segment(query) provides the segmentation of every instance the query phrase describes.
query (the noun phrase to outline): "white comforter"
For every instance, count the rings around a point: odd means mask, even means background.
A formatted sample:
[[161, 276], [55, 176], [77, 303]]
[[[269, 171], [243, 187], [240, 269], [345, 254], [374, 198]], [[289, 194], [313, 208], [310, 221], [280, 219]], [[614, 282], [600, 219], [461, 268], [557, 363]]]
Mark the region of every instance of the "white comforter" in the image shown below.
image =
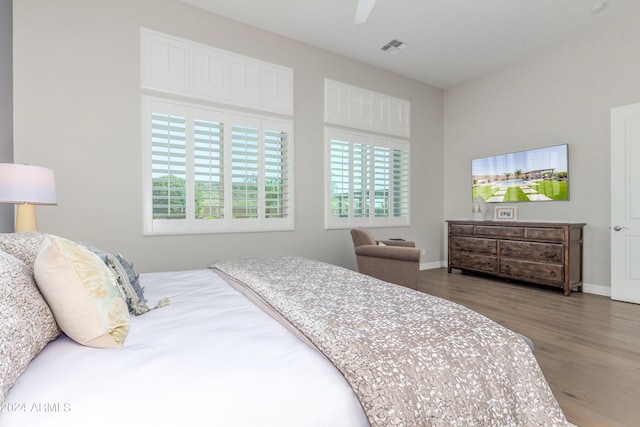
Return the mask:
[[0, 414], [0, 427], [151, 426], [338, 426], [352, 427], [368, 425], [358, 400], [346, 381], [331, 363], [242, 296], [211, 270], [143, 274], [140, 278], [150, 305], [167, 296], [171, 301], [170, 305], [131, 319], [131, 328], [123, 348], [117, 351], [84, 347], [63, 336], [50, 343], [32, 363], [10, 391]]

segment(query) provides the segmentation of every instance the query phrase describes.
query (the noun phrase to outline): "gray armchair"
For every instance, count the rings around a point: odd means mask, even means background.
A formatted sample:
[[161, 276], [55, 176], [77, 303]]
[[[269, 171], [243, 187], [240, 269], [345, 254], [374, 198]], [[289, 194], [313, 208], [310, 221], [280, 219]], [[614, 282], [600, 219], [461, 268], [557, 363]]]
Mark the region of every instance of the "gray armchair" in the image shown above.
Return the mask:
[[[354, 246], [359, 272], [385, 281], [405, 286], [413, 289], [417, 289], [419, 273], [420, 249], [416, 248], [414, 242], [399, 240], [375, 240], [370, 232], [364, 228], [351, 229], [351, 234]], [[378, 245], [381, 241], [384, 245]]]

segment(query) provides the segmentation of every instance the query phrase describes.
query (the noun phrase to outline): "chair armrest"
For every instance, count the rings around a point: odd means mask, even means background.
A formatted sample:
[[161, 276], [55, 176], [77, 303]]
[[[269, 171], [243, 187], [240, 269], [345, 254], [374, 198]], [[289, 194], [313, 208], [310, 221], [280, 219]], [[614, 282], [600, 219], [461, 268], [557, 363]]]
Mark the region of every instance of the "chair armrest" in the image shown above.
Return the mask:
[[418, 262], [420, 259], [420, 249], [410, 247], [394, 246], [361, 245], [354, 249], [357, 256], [366, 256], [380, 258], [392, 259], [404, 261]]
[[377, 242], [381, 242], [384, 244], [388, 246], [405, 247], [415, 247], [415, 242], [402, 240], [381, 240]]

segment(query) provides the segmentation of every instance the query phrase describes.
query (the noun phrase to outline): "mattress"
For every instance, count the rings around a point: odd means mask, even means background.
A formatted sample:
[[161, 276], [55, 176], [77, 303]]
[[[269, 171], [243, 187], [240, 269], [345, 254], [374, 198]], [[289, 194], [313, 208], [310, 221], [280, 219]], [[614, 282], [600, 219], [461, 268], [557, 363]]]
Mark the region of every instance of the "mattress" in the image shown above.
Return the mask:
[[158, 426], [188, 425], [193, 426], [367, 426], [368, 422], [357, 398], [347, 382], [329, 361], [244, 297], [213, 271], [208, 270], [142, 274], [140, 280], [150, 304], [167, 297], [171, 304], [139, 316], [132, 316], [130, 331], [122, 349], [99, 349], [81, 346], [62, 335], [51, 343], [34, 359], [9, 392], [0, 413], [0, 425], [4, 427], [44, 426], [48, 427], [153, 425]]

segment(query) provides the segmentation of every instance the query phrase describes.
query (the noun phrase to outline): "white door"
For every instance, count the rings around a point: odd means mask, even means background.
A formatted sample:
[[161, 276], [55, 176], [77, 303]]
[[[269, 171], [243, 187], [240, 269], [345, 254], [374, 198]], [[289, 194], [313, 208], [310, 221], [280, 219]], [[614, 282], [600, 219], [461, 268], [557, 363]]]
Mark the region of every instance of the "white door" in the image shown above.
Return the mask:
[[611, 295], [612, 299], [636, 303], [640, 303], [640, 104], [635, 104], [611, 109], [611, 271]]

